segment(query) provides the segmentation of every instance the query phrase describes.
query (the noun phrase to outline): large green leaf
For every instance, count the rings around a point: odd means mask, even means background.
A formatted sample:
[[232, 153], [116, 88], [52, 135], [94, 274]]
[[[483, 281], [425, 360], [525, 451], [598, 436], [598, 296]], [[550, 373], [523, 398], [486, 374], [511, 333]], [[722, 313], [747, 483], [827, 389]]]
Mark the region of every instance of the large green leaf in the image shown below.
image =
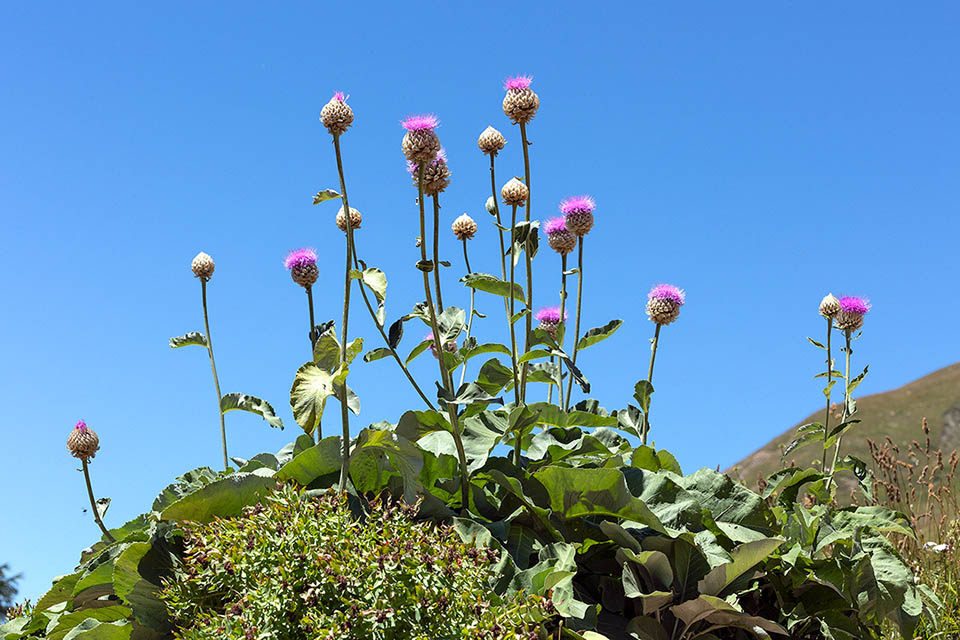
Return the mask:
[[327, 398], [334, 396], [337, 392], [337, 386], [343, 384], [348, 374], [348, 369], [342, 366], [338, 367], [333, 373], [325, 370], [313, 362], [309, 362], [300, 367], [297, 372], [290, 393], [290, 403], [295, 419], [307, 434], [312, 434], [320, 425]]
[[700, 592], [707, 595], [719, 596], [724, 589], [749, 570], [763, 561], [784, 543], [783, 537], [761, 539], [741, 544], [730, 552], [731, 562], [715, 567], [698, 585]]
[[332, 189], [323, 189], [316, 194], [313, 199], [313, 204], [316, 205], [328, 200], [334, 199], [342, 197], [338, 192]]
[[169, 344], [171, 348], [177, 348], [192, 345], [207, 347], [208, 343], [206, 336], [202, 333], [193, 331], [181, 336], [174, 337], [170, 337]]
[[228, 393], [221, 398], [220, 407], [222, 414], [232, 410], [241, 410], [261, 416], [271, 427], [283, 429], [283, 425], [281, 419], [276, 415], [272, 406], [266, 401], [251, 395], [239, 393]]
[[603, 326], [590, 329], [586, 332], [577, 344], [577, 350], [582, 350], [600, 342], [612, 335], [623, 324], [623, 320], [615, 319]]
[[688, 627], [699, 621], [705, 621], [711, 625], [740, 628], [752, 633], [757, 639], [768, 639], [771, 632], [787, 636], [788, 632], [777, 624], [764, 618], [747, 615], [722, 599], [708, 595], [701, 595], [696, 598], [671, 607], [671, 611]]
[[208, 522], [215, 517], [231, 517], [239, 515], [244, 506], [255, 504], [269, 488], [276, 484], [273, 471], [262, 467], [250, 473], [236, 473], [210, 483], [198, 490], [185, 496], [164, 509], [160, 514], [161, 520]]
[[772, 532], [770, 525], [772, 518], [769, 508], [760, 496], [734, 481], [726, 475], [707, 468], [703, 468], [691, 475], [680, 478], [676, 481], [688, 492], [696, 496], [701, 506], [709, 512], [714, 520], [729, 522]]
[[102, 622], [95, 619], [88, 618], [75, 627], [62, 638], [66, 640], [129, 640], [134, 627], [127, 621]]
[[339, 471], [342, 463], [342, 448], [340, 436], [329, 436], [321, 440], [315, 445], [301, 452], [277, 470], [276, 478], [281, 481], [292, 480], [305, 487], [319, 477]]
[[523, 288], [515, 282], [511, 290], [510, 283], [492, 275], [483, 273], [471, 273], [459, 280], [465, 284], [465, 286], [496, 295], [509, 299], [512, 290], [512, 296], [517, 302], [526, 303]]
[[[90, 608], [65, 614], [59, 618], [55, 626], [47, 635], [48, 640], [65, 640], [74, 630], [79, 625], [84, 622], [84, 626], [71, 636], [71, 640], [77, 637], [113, 639], [129, 637], [130, 627], [127, 626], [126, 635], [96, 635], [84, 636], [79, 634], [98, 628], [92, 623], [106, 622], [125, 621], [132, 613], [128, 607], [119, 605], [113, 605], [105, 607]], [[88, 619], [92, 621], [86, 623]]]
[[379, 303], [382, 303], [385, 299], [387, 284], [386, 275], [381, 269], [370, 267], [363, 270], [360, 279], [366, 285], [373, 291]]

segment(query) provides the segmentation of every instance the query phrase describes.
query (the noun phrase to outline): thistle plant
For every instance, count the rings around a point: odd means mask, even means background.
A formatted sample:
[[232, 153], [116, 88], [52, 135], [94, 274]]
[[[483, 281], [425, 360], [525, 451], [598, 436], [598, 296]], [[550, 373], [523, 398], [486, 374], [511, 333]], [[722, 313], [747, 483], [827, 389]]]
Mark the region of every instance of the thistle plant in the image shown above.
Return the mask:
[[[547, 332], [558, 344], [562, 348], [562, 342], [563, 334], [561, 328], [568, 316], [562, 304], [558, 307], [545, 307], [537, 311], [534, 317], [539, 321], [539, 328]], [[552, 397], [553, 385], [548, 385], [548, 403], [552, 403]], [[563, 402], [562, 393], [562, 385], [560, 385], [558, 394], [560, 395], [558, 402], [562, 407]], [[550, 361], [551, 365], [555, 363], [556, 357], [551, 355]]]
[[199, 252], [192, 261], [191, 268], [195, 277], [201, 281], [202, 304], [205, 332], [204, 342], [208, 352], [214, 381], [220, 425], [224, 468], [225, 470], [229, 468], [229, 463], [226, 436], [224, 414], [222, 408], [222, 396], [215, 361], [210, 330], [207, 300], [207, 284], [214, 272], [215, 264], [212, 258], [204, 252]]
[[315, 250], [310, 248], [303, 248], [289, 252], [284, 261], [284, 266], [290, 273], [292, 280], [305, 289], [308, 302], [309, 326], [308, 335], [311, 345], [311, 354], [314, 340], [313, 330], [316, 325], [315, 320], [312, 287], [319, 277], [319, 271], [317, 265], [317, 255]]
[[[468, 240], [472, 239], [476, 233], [478, 229], [476, 222], [467, 214], [462, 214], [451, 224], [451, 229], [458, 240], [462, 241], [465, 266], [468, 275], [472, 274], [469, 260], [468, 249]], [[465, 344], [469, 344], [472, 333], [472, 326], [474, 317], [476, 313], [475, 306], [475, 289], [470, 288], [470, 308], [465, 339]], [[466, 360], [462, 367], [461, 371], [460, 386], [464, 383], [466, 371]]]
[[[519, 357], [516, 337], [515, 322], [515, 299], [513, 293], [516, 280], [515, 270], [518, 259], [517, 253], [518, 249], [516, 237], [517, 233], [517, 208], [525, 205], [529, 197], [529, 189], [525, 183], [514, 177], [501, 188], [501, 195], [503, 202], [511, 207], [511, 243], [509, 276], [508, 317], [510, 332], [513, 379], [515, 401], [518, 405], [522, 399], [521, 381], [518, 377], [518, 367]], [[526, 317], [529, 319], [529, 312]]]
[[446, 151], [441, 147], [431, 162], [425, 164], [421, 180], [419, 169], [421, 164], [408, 161], [408, 171], [414, 176], [414, 182], [423, 182], [419, 185], [424, 195], [432, 196], [433, 206], [433, 261], [436, 268], [433, 270], [438, 313], [442, 313], [444, 306], [442, 300], [439, 251], [439, 218], [440, 211], [439, 194], [443, 192], [449, 184], [450, 171], [448, 167]]
[[[68, 437], [67, 447], [71, 455], [81, 460], [87, 491], [93, 517], [96, 523], [109, 542], [115, 542], [114, 538], [104, 525], [101, 514], [101, 505], [95, 498], [91, 482], [89, 468], [89, 461], [93, 459], [100, 446], [98, 436], [93, 429], [89, 428], [84, 421], [80, 419]], [[109, 506], [109, 498], [102, 503]], [[105, 505], [102, 509], [106, 513]]]
[[[561, 256], [561, 267], [560, 314], [564, 321], [568, 316], [566, 311], [567, 287], [567, 256], [577, 245], [577, 236], [566, 227], [566, 221], [564, 217], [556, 217], [547, 220], [544, 229], [548, 239], [548, 245]], [[562, 407], [566, 406], [563, 392], [562, 375], [558, 383], [558, 404]], [[562, 332], [559, 337], [554, 335], [562, 351], [564, 335]]]
[[[530, 87], [532, 80], [531, 76], [515, 76], [507, 79], [504, 84], [506, 92], [502, 103], [503, 111], [512, 122], [520, 127], [524, 164], [524, 182], [527, 192], [525, 210], [525, 221], [529, 227], [531, 220], [531, 192], [532, 187], [529, 156], [529, 143], [526, 127], [536, 114], [540, 105], [539, 97]], [[532, 255], [530, 242], [524, 251], [526, 272], [526, 307], [528, 312], [525, 317], [525, 352], [530, 351], [533, 304]], [[520, 398], [525, 400], [528, 365], [525, 361], [522, 368]], [[533, 233], [532, 229], [528, 229], [528, 233]], [[516, 233], [516, 223], [513, 227]]]
[[645, 422], [641, 440], [642, 444], [646, 444], [650, 429], [649, 414], [650, 416], [649, 398], [653, 391], [652, 382], [655, 360], [658, 348], [661, 328], [674, 322], [679, 315], [680, 309], [685, 303], [685, 292], [680, 288], [670, 284], [659, 284], [654, 286], [648, 294], [646, 312], [650, 319], [655, 325], [655, 331], [651, 343], [651, 353], [648, 371], [646, 392], [643, 410], [645, 415]]
[[[826, 319], [826, 346], [827, 356], [826, 360], [827, 368], [826, 374], [827, 384], [823, 391], [826, 398], [826, 406], [823, 425], [823, 438], [825, 443], [828, 439], [831, 402], [831, 393], [834, 382], [833, 377], [835, 373], [832, 355], [832, 335], [834, 319], [841, 309], [840, 301], [830, 292], [822, 300], [819, 306], [819, 314]], [[826, 472], [827, 448], [824, 446], [820, 468], [822, 472]]]
[[[578, 245], [577, 288], [577, 295], [574, 345], [572, 357], [572, 362], [576, 364], [579, 347], [582, 297], [583, 287], [583, 254], [584, 238], [592, 228], [594, 220], [593, 212], [596, 206], [593, 198], [587, 195], [569, 197], [562, 201], [559, 207], [564, 216], [565, 227], [568, 231], [577, 236]], [[564, 409], [569, 408], [573, 382], [573, 378], [571, 374], [568, 384]], [[564, 236], [563, 242], [570, 242]]]

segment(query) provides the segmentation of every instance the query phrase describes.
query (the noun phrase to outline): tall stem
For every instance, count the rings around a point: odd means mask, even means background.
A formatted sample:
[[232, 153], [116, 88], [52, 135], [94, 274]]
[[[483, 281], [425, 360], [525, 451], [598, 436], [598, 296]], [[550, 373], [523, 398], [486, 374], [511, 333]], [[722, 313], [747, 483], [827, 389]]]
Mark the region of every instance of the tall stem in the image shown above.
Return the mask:
[[441, 268], [439, 260], [439, 205], [438, 194], [434, 194], [432, 198], [434, 215], [433, 224], [433, 249], [434, 273], [434, 277], [437, 300], [438, 313], [442, 313], [444, 309], [442, 300], [440, 272]]
[[[472, 323], [474, 318], [475, 300], [475, 289], [470, 288], [470, 307], [469, 318], [467, 326], [465, 342], [469, 340], [472, 332]], [[464, 258], [467, 272], [468, 275], [472, 273], [469, 262], [467, 246], [467, 238], [462, 238]], [[463, 385], [465, 377], [466, 367], [466, 361], [462, 364], [460, 385]]]
[[[447, 393], [452, 397], [454, 393], [452, 379], [444, 361], [445, 346], [441, 342], [436, 310], [433, 304], [428, 272], [422, 269], [426, 305], [428, 309], [435, 349], [440, 370], [442, 383]], [[446, 407], [459, 459], [461, 478], [462, 509], [466, 512], [469, 502], [469, 481], [466, 458], [459, 427], [456, 405], [447, 403]], [[421, 248], [421, 263], [427, 263], [425, 213], [424, 209], [422, 183], [423, 179], [423, 162], [418, 165], [418, 199], [420, 226]], [[439, 264], [435, 264], [434, 269], [439, 268]]]
[[[845, 330], [845, 384], [844, 403], [841, 420], [841, 424], [847, 420], [849, 416], [850, 392], [850, 368], [851, 346], [851, 338], [852, 330]], [[828, 492], [833, 479], [839, 458], [842, 440], [842, 434], [838, 434], [837, 439], [836, 446], [827, 482]]]
[[[832, 318], [826, 318], [827, 324], [827, 370], [826, 406], [823, 433], [825, 443], [829, 433], [829, 425], [831, 401], [831, 395], [833, 364], [831, 353]], [[826, 473], [827, 449], [823, 448], [822, 460], [820, 469], [822, 473]]]
[[206, 292], [207, 278], [200, 278], [202, 289], [202, 302], [207, 343], [207, 347], [211, 365], [214, 380], [217, 399], [217, 406], [220, 423], [223, 454], [224, 470], [229, 468], [224, 415], [221, 406], [222, 398], [215, 361], [208, 317], [207, 298]]
[[515, 403], [520, 405], [520, 387], [518, 379], [518, 360], [517, 345], [515, 331], [515, 324], [513, 320], [515, 305], [515, 300], [513, 295], [513, 291], [515, 282], [515, 268], [516, 264], [515, 253], [516, 249], [513, 237], [516, 224], [516, 218], [517, 206], [512, 204], [510, 268], [509, 270], [510, 278], [510, 283], [508, 305], [508, 320], [510, 332], [511, 344], [512, 370], [514, 387]]
[[[533, 284], [532, 279], [532, 260], [529, 250], [524, 250], [525, 259], [527, 287], [527, 297], [526, 304], [528, 312], [525, 318], [525, 333], [524, 352], [529, 352], [532, 329]], [[524, 161], [525, 177], [525, 183], [528, 191], [525, 209], [525, 220], [528, 224], [531, 219], [531, 209], [532, 189], [529, 156], [529, 143], [527, 139], [525, 122], [520, 122], [520, 126]], [[528, 368], [528, 364], [527, 362], [523, 363], [520, 399], [525, 403]]]
[[105, 526], [100, 517], [93, 491], [89, 471], [87, 458], [82, 458], [82, 466], [89, 498], [94, 519], [104, 535], [111, 543], [116, 542], [115, 538], [112, 536]]
[[[580, 329], [583, 276], [583, 253], [584, 237], [579, 235], [578, 242], [578, 272], [577, 277], [578, 281], [577, 290], [576, 316], [575, 323], [575, 336], [572, 360], [575, 365], [578, 353], [578, 345], [580, 334]], [[573, 381], [572, 371], [568, 383], [565, 406], [565, 410], [569, 408], [572, 391]]]
[[[652, 385], [652, 378], [654, 366], [659, 340], [659, 335], [662, 325], [657, 323], [653, 339], [651, 341], [651, 355], [649, 364], [647, 381]], [[646, 445], [648, 433], [650, 428], [649, 419], [650, 410], [648, 405], [645, 415], [645, 427], [641, 439], [641, 444]]]
[[[560, 295], [561, 299], [560, 312], [560, 318], [561, 328], [559, 345], [562, 351], [565, 338], [565, 331], [566, 327], [565, 322], [565, 303], [567, 296], [566, 285], [567, 273], [567, 253], [561, 254], [561, 290]], [[564, 407], [564, 400], [562, 375], [560, 375], [558, 382], [558, 405]], [[559, 372], [562, 373], [562, 361], [560, 367]]]
[[[340, 133], [334, 133], [333, 138], [346, 222], [346, 236], [347, 240], [345, 270], [344, 301], [341, 329], [341, 366], [346, 366], [347, 358], [349, 307], [350, 301], [351, 279], [350, 275], [353, 250], [353, 234], [351, 210], [348, 203], [348, 199], [344, 176], [339, 138]], [[341, 407], [342, 435], [342, 462], [339, 483], [339, 490], [344, 493], [349, 473], [349, 462], [350, 444], [348, 398], [346, 381], [339, 388]]]
[[494, 210], [498, 227], [498, 233], [500, 244], [501, 279], [506, 281], [506, 255], [504, 239], [504, 232], [502, 228], [502, 223], [500, 215], [495, 175], [495, 154], [490, 153], [490, 158], [491, 164], [490, 168], [492, 195], [494, 206]]
[[[313, 348], [314, 344], [313, 331], [315, 326], [314, 307], [312, 292], [312, 286], [309, 285], [305, 287], [308, 301], [309, 317], [309, 331], [308, 335], [311, 345], [311, 361], [313, 358]], [[322, 438], [322, 425], [318, 423], [317, 427], [311, 436], [316, 444]]]

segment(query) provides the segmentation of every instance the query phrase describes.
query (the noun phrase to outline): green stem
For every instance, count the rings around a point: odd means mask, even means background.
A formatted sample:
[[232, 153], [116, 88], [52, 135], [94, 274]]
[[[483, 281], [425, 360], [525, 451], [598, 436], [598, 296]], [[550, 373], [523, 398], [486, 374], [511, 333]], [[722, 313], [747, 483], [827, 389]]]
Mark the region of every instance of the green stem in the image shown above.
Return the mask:
[[[526, 304], [528, 312], [525, 318], [525, 341], [524, 352], [529, 352], [532, 329], [532, 309], [533, 293], [532, 270], [532, 260], [529, 250], [524, 251], [526, 265], [527, 297]], [[525, 177], [525, 183], [528, 191], [525, 209], [525, 220], [528, 224], [531, 219], [531, 210], [532, 188], [528, 148], [530, 144], [527, 139], [525, 122], [519, 122], [520, 126], [524, 161]], [[525, 404], [526, 398], [526, 390], [528, 371], [528, 364], [526, 361], [523, 365], [521, 380], [521, 399]]]
[[[467, 327], [465, 342], [468, 341], [471, 335], [472, 327], [472, 323], [474, 318], [475, 300], [475, 289], [470, 288], [470, 314]], [[469, 261], [467, 247], [467, 238], [462, 239], [465, 263], [468, 275], [472, 273]], [[462, 365], [460, 385], [463, 385], [465, 377], [466, 367], [467, 365], [465, 360]]]
[[[350, 273], [353, 254], [353, 234], [351, 210], [349, 206], [342, 163], [341, 151], [339, 141], [340, 133], [334, 133], [333, 138], [346, 222], [346, 251], [344, 297], [341, 331], [341, 366], [346, 366], [347, 358], [349, 307], [350, 301], [351, 279]], [[348, 399], [346, 380], [339, 389], [341, 408], [342, 434], [342, 456], [341, 471], [339, 481], [339, 490], [344, 493], [349, 473], [349, 465], [350, 443]]]
[[[652, 378], [654, 366], [659, 340], [659, 336], [662, 324], [657, 323], [653, 339], [651, 341], [651, 355], [649, 364], [647, 381], [652, 385]], [[645, 427], [643, 433], [642, 433], [641, 444], [646, 445], [648, 433], [650, 428], [649, 419], [650, 410], [648, 405], [645, 415]]]
[[515, 324], [513, 320], [515, 305], [515, 300], [513, 294], [513, 290], [515, 282], [515, 243], [513, 238], [516, 222], [516, 215], [517, 205], [512, 205], [511, 233], [510, 272], [510, 281], [508, 307], [508, 320], [510, 332], [511, 344], [511, 350], [515, 404], [520, 405], [520, 386], [518, 380], [518, 360], [517, 345], [515, 331]]
[[[565, 338], [565, 331], [566, 327], [565, 322], [565, 303], [567, 296], [566, 288], [567, 270], [567, 253], [561, 254], [561, 290], [560, 295], [561, 299], [560, 312], [561, 332], [560, 330], [561, 339], [559, 345], [562, 351]], [[563, 407], [564, 403], [563, 384], [562, 375], [558, 381], [558, 402], [559, 406]], [[562, 374], [562, 362], [558, 371]]]
[[[448, 394], [452, 397], [454, 393], [452, 379], [444, 361], [445, 346], [441, 343], [436, 311], [433, 304], [428, 272], [422, 269], [426, 305], [428, 309], [434, 344], [440, 369], [442, 383]], [[446, 406], [459, 459], [461, 482], [462, 510], [466, 512], [469, 502], [469, 480], [466, 457], [458, 422], [457, 406], [449, 403]], [[422, 182], [423, 178], [423, 163], [420, 163], [418, 169], [418, 200], [420, 224], [421, 250], [421, 263], [427, 263], [425, 214], [423, 200]], [[434, 269], [439, 268], [439, 264], [435, 264]]]
[[439, 205], [438, 194], [434, 194], [432, 198], [434, 215], [433, 226], [434, 235], [433, 240], [434, 279], [436, 288], [438, 313], [442, 313], [444, 309], [442, 298], [440, 273], [441, 267], [439, 259]]
[[[575, 365], [577, 360], [581, 315], [583, 272], [583, 236], [579, 236], [578, 241], [578, 274], [577, 297], [575, 327], [575, 334], [574, 347], [572, 357], [572, 361]], [[568, 382], [566, 402], [563, 409], [568, 410], [572, 393], [573, 379], [572, 371]]]
[[[851, 346], [851, 338], [852, 330], [845, 330], [845, 384], [844, 403], [841, 420], [841, 424], [846, 421], [849, 416], [850, 388], [850, 368]], [[842, 434], [838, 434], [837, 439], [836, 446], [826, 486], [829, 492], [839, 458], [842, 440]]]
[[103, 523], [98, 510], [92, 487], [88, 466], [88, 462], [86, 458], [82, 458], [82, 466], [89, 498], [94, 519], [104, 535], [111, 544], [117, 541], [113, 537]]
[[217, 406], [220, 422], [224, 467], [226, 471], [229, 467], [229, 461], [227, 447], [224, 415], [221, 408], [222, 397], [216, 368], [208, 317], [207, 298], [206, 290], [207, 278], [200, 278], [202, 287], [202, 302], [208, 353], [209, 354], [217, 398]]
[[[308, 337], [311, 343], [311, 361], [313, 358], [313, 345], [314, 347], [313, 331], [315, 326], [314, 307], [312, 292], [312, 286], [309, 285], [305, 287], [308, 300], [309, 316], [309, 330]], [[322, 427], [319, 423], [316, 429], [311, 436], [316, 444], [322, 437]]]
[[[829, 433], [829, 424], [831, 401], [831, 383], [832, 379], [833, 363], [831, 355], [832, 317], [826, 318], [827, 324], [827, 361], [828, 369], [826, 399], [826, 408], [824, 420], [823, 438], [825, 443]], [[826, 473], [827, 453], [827, 449], [823, 448], [821, 467], [821, 473]]]
[[503, 231], [499, 208], [495, 176], [495, 154], [490, 154], [490, 158], [491, 164], [490, 168], [492, 195], [494, 206], [494, 210], [498, 227], [498, 233], [500, 244], [501, 279], [506, 281], [506, 255]]

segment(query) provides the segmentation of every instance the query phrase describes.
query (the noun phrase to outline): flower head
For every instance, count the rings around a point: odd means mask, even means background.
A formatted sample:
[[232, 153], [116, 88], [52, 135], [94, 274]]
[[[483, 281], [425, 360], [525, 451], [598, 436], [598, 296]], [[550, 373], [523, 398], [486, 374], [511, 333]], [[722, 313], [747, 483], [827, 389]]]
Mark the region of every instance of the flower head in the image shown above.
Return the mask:
[[451, 226], [451, 229], [459, 240], [467, 240], [473, 238], [478, 228], [476, 222], [468, 215], [464, 213], [456, 219]]
[[840, 308], [842, 312], [864, 315], [871, 309], [871, 306], [868, 299], [864, 297], [852, 296], [844, 296], [839, 299]]
[[404, 129], [408, 131], [423, 131], [427, 130], [432, 131], [439, 126], [439, 122], [437, 118], [434, 114], [418, 114], [408, 116], [400, 122]]
[[296, 267], [302, 268], [307, 266], [311, 266], [316, 264], [318, 257], [316, 251], [311, 248], [301, 248], [288, 253], [284, 261], [284, 266], [287, 270], [291, 270]]
[[590, 213], [594, 211], [596, 207], [596, 203], [592, 197], [587, 195], [569, 197], [563, 200], [559, 206], [561, 212], [566, 215], [574, 213]]
[[89, 430], [84, 420], [80, 419], [76, 424], [74, 428], [76, 430], [80, 430], [81, 432], [85, 432]]
[[345, 103], [348, 97], [342, 91], [335, 91], [329, 102], [321, 109], [320, 116], [321, 121], [331, 135], [340, 135], [346, 132], [353, 122], [354, 116], [353, 112], [350, 106]]
[[508, 91], [513, 90], [521, 90], [529, 88], [532, 82], [532, 76], [524, 76], [521, 75], [517, 76], [512, 76], [507, 78], [504, 83], [504, 89]]
[[556, 306], [544, 307], [537, 311], [534, 318], [543, 323], [549, 323], [556, 324], [568, 318], [569, 314], [565, 309], [561, 319], [561, 314], [560, 307]]
[[848, 333], [848, 336], [852, 332], [859, 329], [863, 326], [864, 316], [870, 310], [871, 306], [867, 298], [855, 296], [844, 296], [839, 299], [840, 310], [836, 315], [834, 319], [834, 326], [839, 329]]
[[547, 220], [544, 225], [544, 231], [548, 234], [566, 231], [566, 222], [564, 217], [555, 217]]
[[346, 100], [349, 96], [345, 96], [344, 92], [339, 91], [335, 91], [332, 100], [340, 102], [345, 102]]
[[211, 256], [203, 252], [199, 252], [194, 258], [191, 263], [191, 269], [196, 277], [206, 281], [210, 279], [215, 269], [215, 264]]
[[96, 433], [90, 428], [86, 424], [83, 420], [78, 421], [68, 437], [67, 444], [67, 448], [72, 456], [87, 461], [94, 457], [99, 448], [99, 439]]
[[681, 307], [685, 302], [685, 292], [680, 288], [670, 284], [657, 284], [652, 288], [648, 294], [648, 300], [665, 300], [670, 301]]
[[[447, 154], [444, 147], [440, 147], [440, 148], [433, 160], [427, 165], [430, 167], [436, 165], [440, 162], [447, 163]], [[413, 175], [417, 174], [419, 167], [419, 163], [411, 161], [407, 161], [407, 172]]]
[[831, 293], [830, 293], [822, 299], [819, 308], [819, 314], [826, 318], [834, 318], [841, 310], [840, 301]]

